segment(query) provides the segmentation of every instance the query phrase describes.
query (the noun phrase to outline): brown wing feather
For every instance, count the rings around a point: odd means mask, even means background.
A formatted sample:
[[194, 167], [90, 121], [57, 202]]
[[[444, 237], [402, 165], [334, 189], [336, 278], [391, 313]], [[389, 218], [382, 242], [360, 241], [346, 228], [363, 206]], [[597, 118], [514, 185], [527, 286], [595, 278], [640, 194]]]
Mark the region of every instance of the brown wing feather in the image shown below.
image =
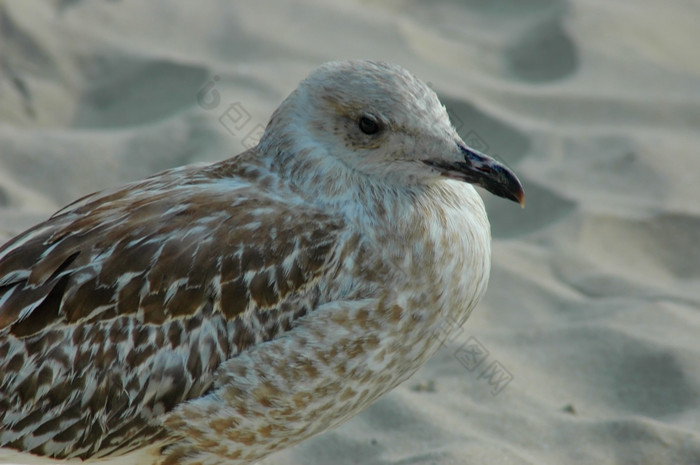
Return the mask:
[[300, 209], [255, 187], [260, 170], [230, 161], [217, 167], [172, 171], [119, 190], [86, 198], [9, 242], [0, 251], [0, 445], [59, 458], [104, 456], [116, 451], [125, 452], [168, 435], [157, 418], [179, 403], [206, 393], [218, 365], [256, 342], [272, 339], [292, 326], [294, 319], [313, 309], [320, 295], [318, 280], [325, 273], [342, 225], [319, 213]]

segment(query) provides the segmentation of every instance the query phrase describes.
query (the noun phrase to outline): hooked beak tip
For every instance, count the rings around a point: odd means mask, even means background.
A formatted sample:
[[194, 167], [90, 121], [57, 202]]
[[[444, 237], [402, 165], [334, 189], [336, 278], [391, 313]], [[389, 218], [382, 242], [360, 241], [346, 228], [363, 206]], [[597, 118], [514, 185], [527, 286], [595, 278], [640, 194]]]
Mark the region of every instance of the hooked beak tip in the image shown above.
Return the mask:
[[463, 170], [470, 174], [471, 182], [481, 186], [495, 195], [511, 200], [520, 204], [521, 208], [525, 208], [525, 195], [521, 182], [512, 170], [503, 163], [491, 157], [471, 149], [460, 144], [458, 144], [464, 157]]
[[442, 176], [477, 185], [500, 197], [516, 202], [523, 208], [525, 207], [525, 195], [522, 185], [514, 172], [503, 163], [493, 158], [458, 143], [464, 161], [447, 162], [443, 160], [428, 159], [423, 162], [439, 171]]

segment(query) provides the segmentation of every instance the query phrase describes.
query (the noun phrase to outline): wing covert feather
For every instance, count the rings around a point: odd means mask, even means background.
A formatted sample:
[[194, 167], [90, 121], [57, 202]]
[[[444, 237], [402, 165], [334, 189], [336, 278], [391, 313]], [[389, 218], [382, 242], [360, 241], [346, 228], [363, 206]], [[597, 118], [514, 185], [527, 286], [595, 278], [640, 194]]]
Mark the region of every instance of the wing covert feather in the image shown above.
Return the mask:
[[158, 418], [181, 402], [203, 395], [209, 388], [217, 366], [254, 343], [273, 338], [292, 327], [295, 319], [312, 310], [319, 301], [321, 278], [328, 272], [343, 225], [319, 212], [295, 209], [292, 203], [267, 194], [252, 184], [191, 176], [184, 180], [177, 170], [170, 180], [166, 175], [82, 200], [14, 239], [0, 249], [0, 444], [58, 458], [103, 456], [118, 450], [124, 452], [166, 436]]

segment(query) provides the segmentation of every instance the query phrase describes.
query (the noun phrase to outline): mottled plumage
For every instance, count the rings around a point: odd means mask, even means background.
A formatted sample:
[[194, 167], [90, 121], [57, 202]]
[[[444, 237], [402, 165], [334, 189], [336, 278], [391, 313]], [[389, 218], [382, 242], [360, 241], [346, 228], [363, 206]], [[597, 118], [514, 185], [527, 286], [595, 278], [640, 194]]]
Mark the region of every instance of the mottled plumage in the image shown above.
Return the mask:
[[[481, 199], [467, 181], [480, 184], [498, 195], [522, 201], [522, 189], [513, 174], [500, 164], [463, 146], [434, 93], [402, 68], [373, 61], [329, 63], [313, 73], [275, 112], [258, 147], [218, 164], [181, 167], [116, 189], [86, 196], [0, 248], [0, 462], [37, 463], [38, 455], [58, 460], [113, 460], [106, 463], [201, 464], [245, 464], [339, 424], [411, 375], [440, 346], [439, 327], [445, 321], [464, 322], [486, 288], [490, 263], [490, 232]], [[368, 123], [361, 118], [370, 118], [379, 130], [367, 135]]]

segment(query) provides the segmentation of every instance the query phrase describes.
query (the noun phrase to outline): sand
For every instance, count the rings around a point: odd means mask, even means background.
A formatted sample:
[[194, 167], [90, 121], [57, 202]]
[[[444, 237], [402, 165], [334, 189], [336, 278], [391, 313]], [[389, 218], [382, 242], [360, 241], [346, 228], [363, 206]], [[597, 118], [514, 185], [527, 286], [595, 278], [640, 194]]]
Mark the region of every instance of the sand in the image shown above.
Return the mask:
[[463, 138], [475, 147], [506, 161], [522, 178], [528, 196], [526, 209], [485, 193], [494, 235], [493, 269], [488, 295], [464, 327], [458, 330], [432, 360], [411, 379], [344, 426], [265, 460], [264, 465], [321, 464], [700, 464], [700, 86], [700, 64], [697, 49], [700, 4], [689, 0], [600, 2], [592, 0], [358, 1], [238, 1], [0, 1], [0, 239], [6, 240], [77, 197], [182, 164], [226, 158], [254, 143], [271, 112], [308, 72], [324, 61], [345, 58], [372, 58], [401, 63], [439, 92]]

